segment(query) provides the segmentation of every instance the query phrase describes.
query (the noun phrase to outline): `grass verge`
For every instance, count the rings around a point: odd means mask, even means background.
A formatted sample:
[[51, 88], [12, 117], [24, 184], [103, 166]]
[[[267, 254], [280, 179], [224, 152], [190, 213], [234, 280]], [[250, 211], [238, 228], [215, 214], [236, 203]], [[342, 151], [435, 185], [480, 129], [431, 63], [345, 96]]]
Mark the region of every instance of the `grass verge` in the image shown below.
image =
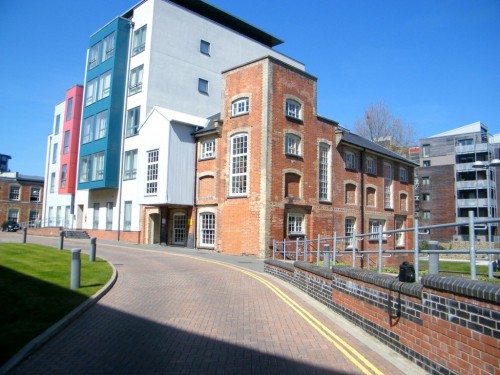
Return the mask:
[[0, 244], [0, 311], [0, 365], [2, 365], [26, 344], [62, 318], [104, 286], [112, 276], [112, 269], [108, 263], [100, 259], [90, 263], [86, 254], [81, 253], [81, 288], [74, 290], [70, 290], [70, 274], [71, 252], [33, 244]]

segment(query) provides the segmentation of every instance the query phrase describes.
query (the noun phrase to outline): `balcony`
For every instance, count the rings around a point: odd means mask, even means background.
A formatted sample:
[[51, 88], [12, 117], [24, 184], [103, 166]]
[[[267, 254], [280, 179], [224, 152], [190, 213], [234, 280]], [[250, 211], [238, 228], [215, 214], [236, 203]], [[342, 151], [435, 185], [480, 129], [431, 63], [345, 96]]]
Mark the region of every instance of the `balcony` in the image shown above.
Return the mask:
[[493, 147], [491, 146], [487, 143], [476, 143], [478, 144], [468, 145], [459, 145], [455, 147], [455, 150], [456, 154], [464, 154], [482, 152], [490, 151], [493, 152]]
[[[475, 199], [457, 199], [457, 206], [460, 208], [475, 207], [488, 207], [488, 199], [486, 198], [478, 198], [480, 199], [473, 198]], [[496, 207], [496, 202], [494, 199], [490, 199], [492, 207]]]
[[486, 189], [488, 186], [488, 181], [486, 180], [472, 180], [470, 181], [457, 181], [456, 186], [457, 190], [464, 189], [471, 189], [482, 188]]

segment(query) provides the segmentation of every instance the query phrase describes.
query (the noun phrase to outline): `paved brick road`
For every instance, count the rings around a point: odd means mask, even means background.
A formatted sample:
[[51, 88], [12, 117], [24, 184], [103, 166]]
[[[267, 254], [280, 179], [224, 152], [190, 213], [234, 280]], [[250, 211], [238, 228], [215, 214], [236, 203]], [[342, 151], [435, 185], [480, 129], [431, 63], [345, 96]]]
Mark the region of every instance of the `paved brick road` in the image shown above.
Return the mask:
[[[131, 246], [122, 244], [98, 243], [97, 256], [108, 259], [118, 269], [118, 279], [114, 287], [96, 304], [13, 370], [13, 374], [360, 374], [360, 370], [295, 311], [260, 281], [243, 272], [207, 261], [216, 260], [251, 269], [282, 290], [358, 351], [383, 374], [418, 374], [422, 371], [305, 295], [280, 281], [259, 272], [262, 268], [262, 261], [253, 258], [225, 256], [192, 250], [161, 247]], [[57, 246], [57, 239], [29, 236], [28, 241]], [[88, 242], [67, 240], [64, 248], [81, 247], [86, 250]], [[0, 242], [20, 238], [13, 235], [7, 236], [1, 233]]]

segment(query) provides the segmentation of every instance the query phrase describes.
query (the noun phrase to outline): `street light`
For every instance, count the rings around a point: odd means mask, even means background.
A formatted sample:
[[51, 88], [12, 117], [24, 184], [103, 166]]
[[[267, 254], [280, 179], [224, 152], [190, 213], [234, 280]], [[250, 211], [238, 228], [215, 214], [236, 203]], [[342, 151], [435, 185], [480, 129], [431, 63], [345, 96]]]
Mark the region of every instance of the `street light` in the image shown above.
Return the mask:
[[[491, 178], [490, 177], [490, 169], [500, 166], [500, 159], [495, 158], [489, 162], [477, 161], [472, 164], [472, 167], [476, 169], [482, 169], [487, 171], [487, 191], [488, 213], [488, 219], [492, 218], [491, 212], [490, 185]], [[488, 277], [493, 278], [492, 254], [490, 253], [488, 256]], [[488, 223], [487, 227], [488, 233], [488, 241], [489, 249], [491, 252], [491, 223]]]

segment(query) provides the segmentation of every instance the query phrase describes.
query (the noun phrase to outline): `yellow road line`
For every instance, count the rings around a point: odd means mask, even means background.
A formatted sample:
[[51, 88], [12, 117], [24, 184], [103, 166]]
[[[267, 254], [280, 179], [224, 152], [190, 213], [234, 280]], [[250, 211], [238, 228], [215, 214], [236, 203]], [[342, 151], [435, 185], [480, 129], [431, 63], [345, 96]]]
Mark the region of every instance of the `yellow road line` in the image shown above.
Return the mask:
[[241, 272], [255, 279], [263, 284], [267, 287], [289, 306], [311, 326], [332, 344], [348, 359], [355, 365], [365, 374], [370, 374], [385, 375], [381, 371], [360, 353], [328, 328], [310, 313], [287, 295], [277, 287], [259, 275], [251, 271], [246, 270], [240, 267], [231, 265], [223, 262], [182, 254], [178, 254], [149, 249], [142, 249], [127, 247], [136, 250], [146, 252], [150, 252], [165, 255], [184, 257], [215, 264]]

